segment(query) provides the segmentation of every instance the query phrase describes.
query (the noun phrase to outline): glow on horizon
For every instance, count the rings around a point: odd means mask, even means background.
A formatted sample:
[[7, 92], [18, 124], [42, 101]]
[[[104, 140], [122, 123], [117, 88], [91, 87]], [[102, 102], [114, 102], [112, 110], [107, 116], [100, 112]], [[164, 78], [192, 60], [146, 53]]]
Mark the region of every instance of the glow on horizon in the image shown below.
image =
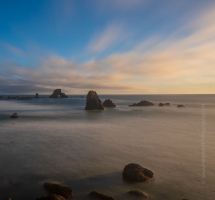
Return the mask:
[[[131, 1], [125, 0], [105, 1], [92, 0], [91, 5], [87, 1], [83, 4], [73, 1], [59, 0], [47, 1], [43, 5], [37, 1], [25, 2], [21, 6], [25, 6], [21, 9], [28, 9], [27, 13], [23, 14], [15, 9], [11, 8], [11, 4], [5, 1], [1, 7], [1, 21], [2, 27], [0, 31], [0, 94], [15, 94], [19, 93], [33, 94], [37, 92], [41, 94], [49, 94], [56, 88], [60, 88], [68, 94], [85, 94], [91, 89], [95, 90], [100, 94], [215, 94], [215, 25], [215, 3], [211, 1], [191, 1], [187, 2], [169, 1], [160, 2], [137, 0]], [[14, 12], [8, 14], [8, 9]]]

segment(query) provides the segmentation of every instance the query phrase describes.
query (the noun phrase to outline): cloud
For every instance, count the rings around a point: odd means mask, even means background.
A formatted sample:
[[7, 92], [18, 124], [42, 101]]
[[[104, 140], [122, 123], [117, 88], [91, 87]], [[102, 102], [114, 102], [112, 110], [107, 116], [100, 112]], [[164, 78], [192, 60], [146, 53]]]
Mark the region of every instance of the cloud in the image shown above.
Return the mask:
[[20, 49], [14, 46], [9, 44], [2, 41], [0, 41], [0, 45], [6, 50], [10, 53], [16, 56], [23, 57], [25, 57], [25, 53]]

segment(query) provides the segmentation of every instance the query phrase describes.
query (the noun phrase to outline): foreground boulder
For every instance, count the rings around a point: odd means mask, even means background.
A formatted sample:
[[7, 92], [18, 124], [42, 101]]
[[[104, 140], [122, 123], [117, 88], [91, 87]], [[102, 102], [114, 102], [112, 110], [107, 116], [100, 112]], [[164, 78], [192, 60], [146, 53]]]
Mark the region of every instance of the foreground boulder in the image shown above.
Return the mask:
[[110, 99], [106, 99], [103, 103], [103, 106], [106, 107], [116, 107], [116, 103], [115, 105]]
[[88, 92], [86, 101], [86, 105], [85, 110], [104, 110], [104, 108], [101, 101], [98, 96], [96, 92], [91, 90], [91, 91]]
[[67, 199], [72, 198], [73, 198], [74, 195], [72, 189], [70, 188], [57, 183], [50, 182], [46, 182], [45, 184], [44, 182], [44, 187], [50, 194], [54, 194], [59, 195]]
[[67, 200], [65, 198], [59, 195], [53, 194], [49, 195], [48, 195], [38, 198], [35, 199], [37, 200]]
[[127, 165], [124, 168], [123, 173], [123, 177], [125, 180], [130, 181], [143, 182], [148, 180], [152, 178], [153, 178], [153, 172], [150, 170], [139, 165], [140, 164], [131, 163]]
[[12, 113], [14, 114], [9, 117], [11, 118], [19, 118], [19, 117], [17, 113]]
[[179, 105], [176, 107], [186, 107], [183, 105]]
[[54, 90], [52, 95], [49, 96], [49, 98], [68, 98], [68, 96], [61, 92], [61, 89], [57, 89], [55, 90]]
[[142, 100], [141, 102], [132, 104], [133, 105], [128, 105], [131, 106], [154, 106], [154, 104], [148, 101], [144, 100], [145, 101]]
[[149, 198], [148, 194], [142, 191], [138, 190], [132, 190], [128, 192], [128, 194], [138, 198]]
[[172, 104], [168, 103], [160, 103], [159, 106], [170, 106]]
[[95, 191], [93, 191], [88, 195], [92, 198], [93, 198], [101, 200], [113, 200], [115, 199], [111, 197]]

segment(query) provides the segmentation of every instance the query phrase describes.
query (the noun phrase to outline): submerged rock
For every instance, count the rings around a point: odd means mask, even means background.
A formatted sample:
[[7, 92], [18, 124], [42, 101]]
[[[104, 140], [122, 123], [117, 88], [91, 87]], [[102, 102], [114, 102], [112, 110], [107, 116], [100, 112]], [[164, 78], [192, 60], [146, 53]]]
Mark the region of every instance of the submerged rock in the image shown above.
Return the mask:
[[52, 95], [49, 96], [49, 98], [68, 98], [68, 96], [61, 92], [61, 89], [57, 89], [55, 90], [54, 90]]
[[179, 105], [176, 107], [186, 107], [183, 105]]
[[132, 190], [127, 193], [129, 194], [136, 197], [141, 198], [149, 198], [148, 194], [142, 191], [138, 190]]
[[103, 194], [95, 191], [93, 191], [88, 195], [92, 198], [93, 198], [101, 200], [114, 200], [114, 198]]
[[140, 164], [131, 163], [129, 164], [124, 167], [123, 174], [123, 178], [126, 180], [130, 181], [143, 182], [148, 180], [152, 178], [153, 178], [153, 172], [150, 170], [139, 165]]
[[46, 195], [42, 197], [38, 198], [35, 199], [37, 200], [67, 200], [65, 198], [59, 195], [53, 194], [49, 195]]
[[106, 107], [116, 107], [116, 103], [115, 105], [110, 99], [106, 99], [103, 103], [103, 106]]
[[72, 198], [73, 198], [74, 195], [72, 189], [66, 186], [61, 185], [61, 184], [50, 182], [46, 182], [45, 184], [44, 182], [44, 187], [50, 194], [54, 194], [59, 195], [67, 199]]
[[160, 103], [159, 106], [170, 106], [172, 104], [168, 103]]
[[104, 108], [101, 101], [98, 96], [96, 92], [91, 90], [91, 91], [88, 92], [86, 101], [86, 105], [85, 110], [104, 110]]
[[128, 106], [154, 106], [154, 104], [148, 101], [144, 100], [143, 102], [143, 100], [138, 103], [135, 103], [131, 105]]
[[11, 118], [19, 118], [19, 117], [17, 113], [12, 113], [14, 114], [9, 117]]

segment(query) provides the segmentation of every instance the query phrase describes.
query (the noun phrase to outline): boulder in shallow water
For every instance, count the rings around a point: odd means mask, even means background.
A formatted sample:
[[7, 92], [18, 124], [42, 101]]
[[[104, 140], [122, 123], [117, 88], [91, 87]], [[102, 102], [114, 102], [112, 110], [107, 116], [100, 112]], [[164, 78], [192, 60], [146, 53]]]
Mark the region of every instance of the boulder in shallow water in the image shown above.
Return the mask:
[[35, 199], [38, 200], [67, 200], [65, 198], [59, 195], [53, 194], [49, 195], [46, 195], [42, 197]]
[[135, 103], [131, 105], [128, 106], [154, 106], [154, 104], [148, 101], [144, 100], [143, 102], [143, 100], [138, 103]]
[[17, 113], [13, 113], [10, 117], [11, 118], [19, 118], [18, 114]]
[[52, 182], [46, 182], [45, 184], [44, 182], [44, 187], [50, 194], [54, 194], [59, 195], [67, 199], [72, 198], [73, 198], [74, 195], [72, 189], [66, 186], [64, 186], [60, 184]]
[[110, 99], [106, 99], [103, 103], [103, 106], [106, 107], [116, 107], [116, 103], [115, 105]]
[[88, 195], [92, 198], [102, 200], [114, 200], [114, 198], [103, 194], [96, 191], [93, 191]]
[[153, 172], [150, 170], [139, 165], [140, 164], [131, 163], [127, 165], [124, 168], [123, 173], [123, 177], [125, 180], [130, 181], [143, 182], [148, 180], [152, 178], [153, 178]]
[[159, 106], [170, 106], [172, 104], [168, 103], [160, 103]]
[[138, 190], [132, 190], [128, 192], [128, 194], [138, 198], [149, 198], [148, 194], [142, 191]]
[[104, 108], [101, 101], [98, 96], [96, 92], [91, 90], [91, 91], [88, 92], [86, 101], [86, 105], [85, 110], [104, 110]]
[[186, 107], [183, 105], [179, 105], [176, 107]]

